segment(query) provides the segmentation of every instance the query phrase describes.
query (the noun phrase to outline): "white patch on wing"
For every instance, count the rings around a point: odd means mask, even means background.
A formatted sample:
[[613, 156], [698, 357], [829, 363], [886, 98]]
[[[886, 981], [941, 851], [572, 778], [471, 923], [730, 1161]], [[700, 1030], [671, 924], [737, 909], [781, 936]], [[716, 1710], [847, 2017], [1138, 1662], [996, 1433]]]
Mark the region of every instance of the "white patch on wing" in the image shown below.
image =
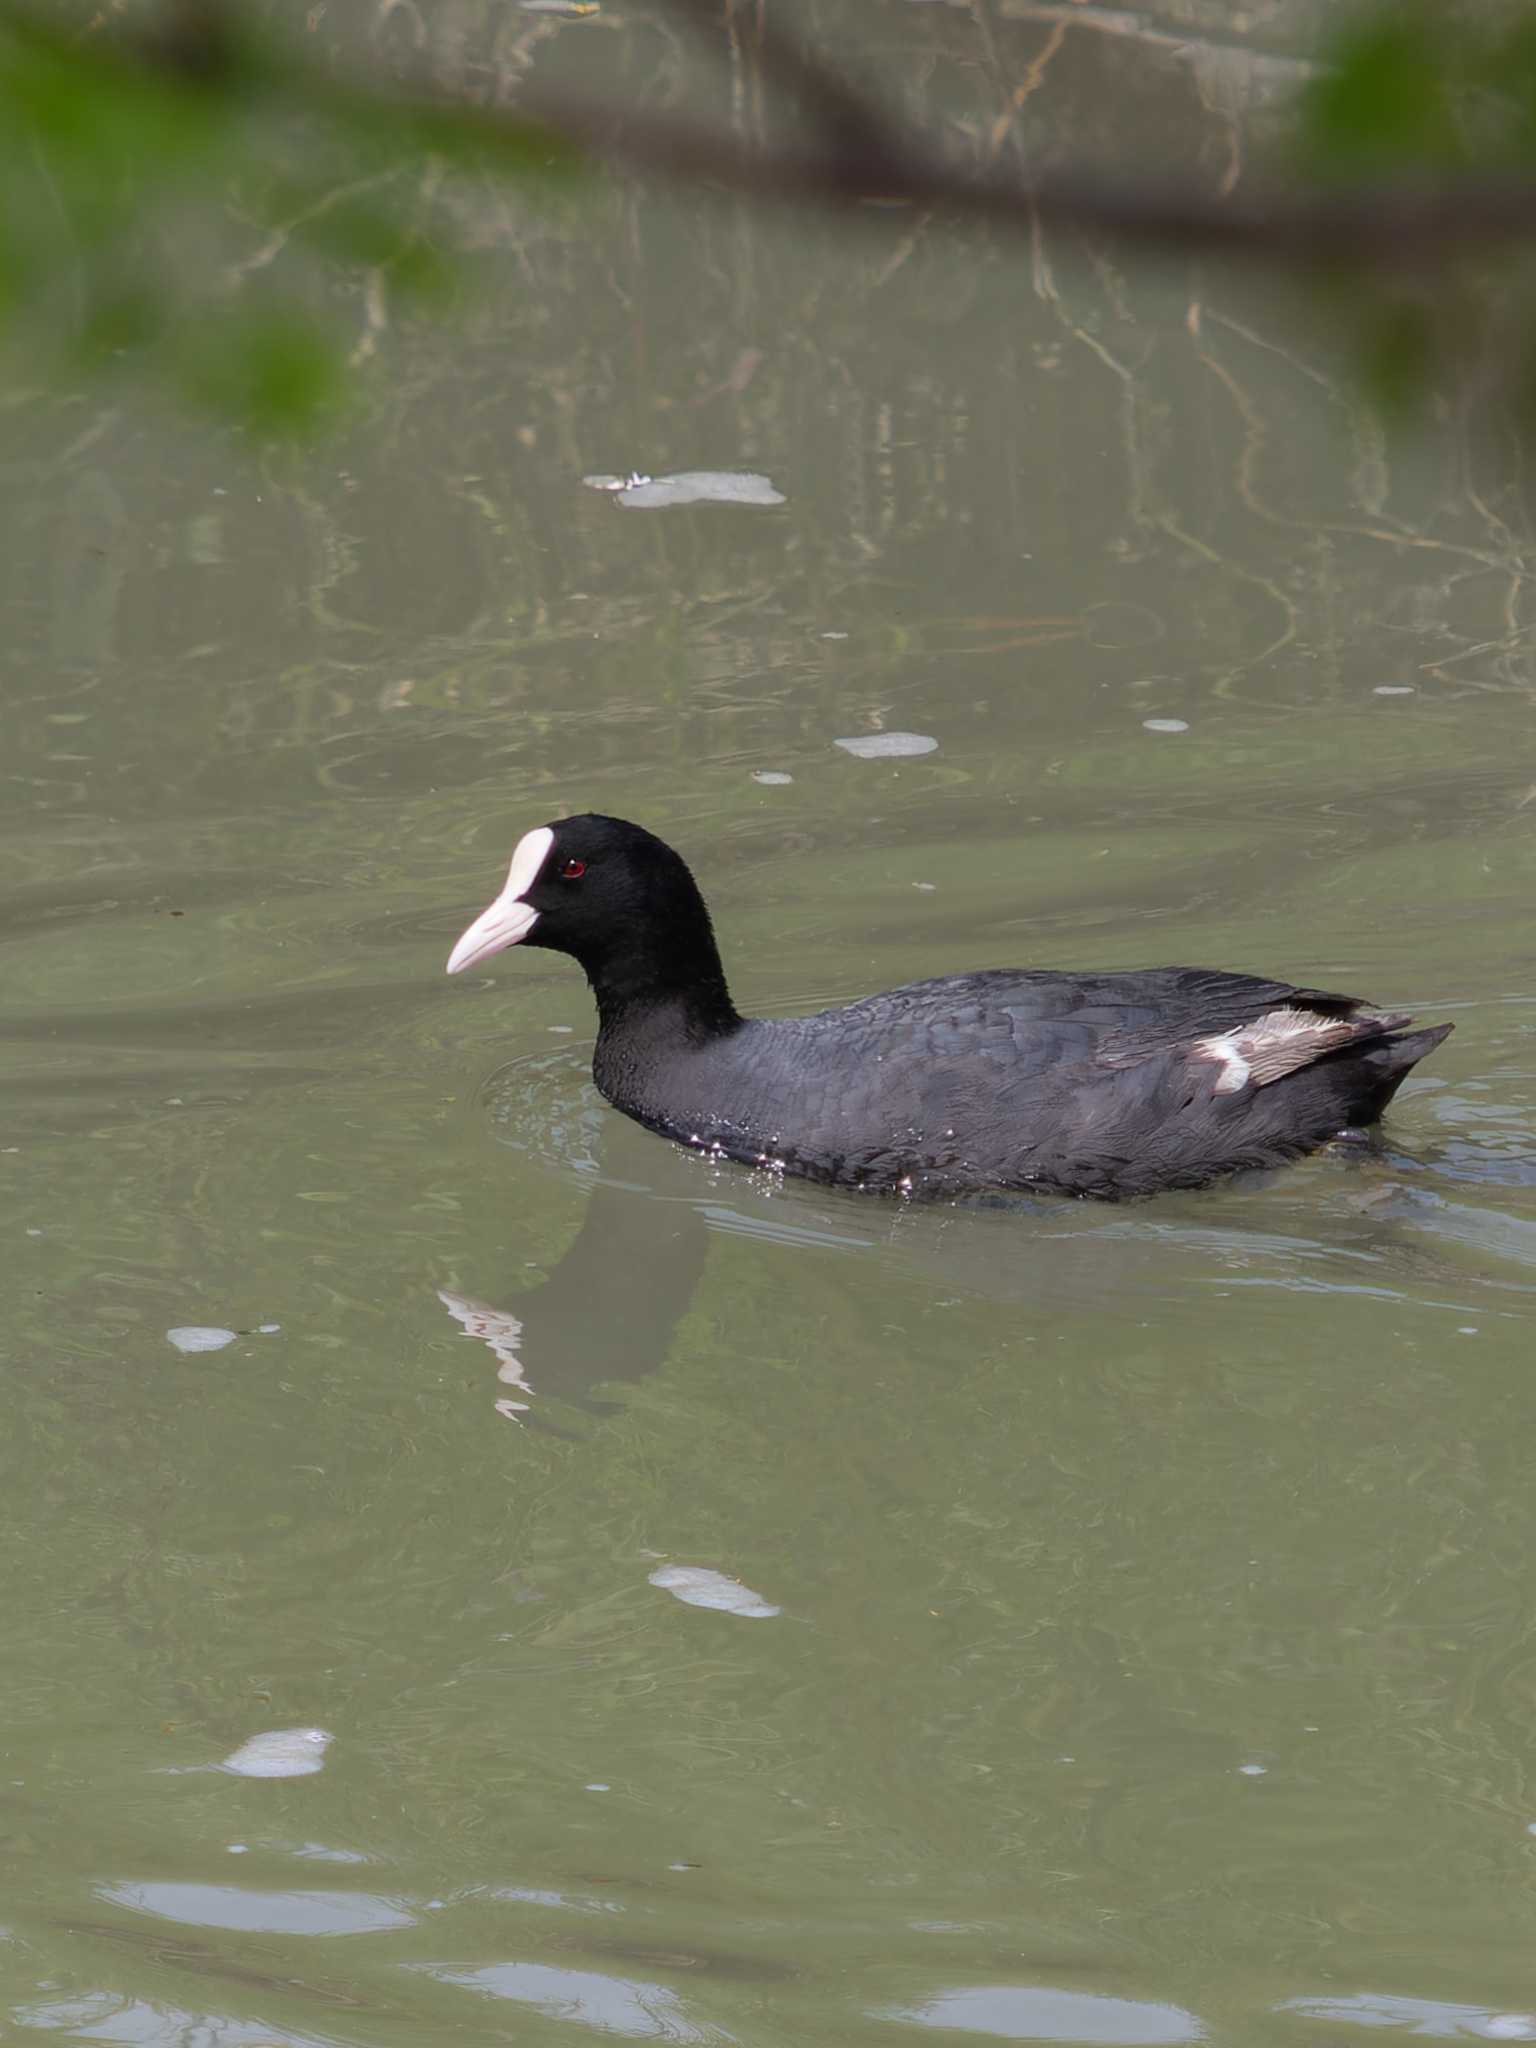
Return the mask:
[[521, 900], [535, 882], [553, 846], [554, 834], [548, 826], [529, 831], [519, 842], [511, 859], [506, 884], [497, 899], [461, 934], [447, 961], [446, 972], [456, 973], [527, 937], [537, 920], [538, 913]]
[[1197, 1041], [1194, 1049], [1199, 1056], [1217, 1061], [1223, 1069], [1213, 1085], [1213, 1093], [1232, 1093], [1244, 1086], [1250, 1078], [1250, 1068], [1240, 1052], [1236, 1034], [1227, 1034]]
[[1252, 1081], [1256, 1087], [1272, 1082], [1361, 1035], [1362, 1020], [1327, 1016], [1291, 1006], [1283, 1006], [1266, 1013], [1238, 1030], [1195, 1041], [1193, 1049], [1197, 1056], [1215, 1061], [1222, 1069], [1213, 1085], [1213, 1094], [1234, 1093]]

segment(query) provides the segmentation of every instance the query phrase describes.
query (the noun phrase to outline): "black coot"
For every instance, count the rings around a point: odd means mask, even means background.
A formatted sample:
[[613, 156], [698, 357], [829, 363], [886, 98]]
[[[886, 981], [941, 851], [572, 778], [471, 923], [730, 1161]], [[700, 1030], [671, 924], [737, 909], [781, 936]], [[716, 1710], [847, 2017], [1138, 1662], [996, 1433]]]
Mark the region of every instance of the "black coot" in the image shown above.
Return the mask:
[[708, 913], [691, 873], [677, 852], [633, 822], [588, 813], [530, 831], [517, 845], [503, 892], [454, 945], [447, 971], [458, 972], [517, 942], [568, 952], [584, 967], [600, 1012], [593, 1079], [611, 1104], [652, 1130], [700, 1150], [838, 1185], [934, 1196], [1009, 1189], [1114, 1199], [1200, 1185], [1236, 1170], [1286, 1163], [1379, 1116], [1407, 1074], [1453, 1027], [1405, 1031], [1407, 1016], [1369, 1013], [1358, 999], [1235, 973], [1176, 967], [1094, 975], [1003, 968], [915, 983], [807, 1017], [742, 1019], [729, 996]]

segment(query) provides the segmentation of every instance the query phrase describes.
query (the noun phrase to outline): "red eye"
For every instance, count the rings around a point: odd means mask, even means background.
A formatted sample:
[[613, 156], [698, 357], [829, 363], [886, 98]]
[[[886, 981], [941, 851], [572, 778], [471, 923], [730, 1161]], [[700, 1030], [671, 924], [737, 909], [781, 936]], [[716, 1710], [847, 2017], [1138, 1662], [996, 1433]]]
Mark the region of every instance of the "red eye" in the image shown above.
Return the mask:
[[560, 872], [562, 877], [569, 880], [576, 880], [581, 878], [586, 871], [586, 862], [576, 858], [570, 858], [563, 863]]

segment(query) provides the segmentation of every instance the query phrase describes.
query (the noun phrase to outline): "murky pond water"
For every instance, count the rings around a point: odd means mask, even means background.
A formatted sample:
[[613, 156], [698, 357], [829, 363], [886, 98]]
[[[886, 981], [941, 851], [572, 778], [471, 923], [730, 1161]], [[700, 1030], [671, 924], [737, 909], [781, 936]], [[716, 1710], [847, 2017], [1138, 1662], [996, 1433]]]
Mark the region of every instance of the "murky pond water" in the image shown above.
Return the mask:
[[[6, 2039], [248, 2047], [624, 2038], [793, 2044], [955, 2038], [1134, 2043], [1534, 2038], [1536, 1073], [1533, 535], [1518, 458], [1459, 418], [1402, 447], [1379, 437], [1298, 301], [1261, 279], [1180, 265], [1149, 272], [897, 218], [829, 226], [623, 186], [579, 213], [481, 196], [487, 278], [457, 325], [375, 324], [360, 419], [315, 455], [260, 459], [120, 388], [33, 399], [3, 414], [0, 1150], [6, 1384], [3, 1991]], [[443, 957], [526, 828], [578, 807], [633, 815], [678, 843], [702, 877], [741, 1003], [787, 1010], [966, 966], [1212, 963], [1352, 989], [1458, 1027], [1404, 1091], [1380, 1151], [1135, 1207], [900, 1208], [686, 1159], [605, 1110], [587, 1079], [591, 1004], [570, 961], [517, 953], [449, 983]], [[891, 6], [820, 23], [948, 110], [991, 121], [1017, 85], [1042, 123], [1211, 163], [1244, 141], [1243, 46], [1201, 59], [1182, 18], [1010, 14]], [[660, 62], [660, 16], [611, 8], [592, 19], [507, 13], [531, 61], [617, 79]], [[1268, 12], [1253, 90], [1302, 47], [1297, 19]], [[582, 485], [761, 477], [746, 494]], [[841, 746], [898, 732], [937, 742], [922, 753]], [[447, 62], [481, 14], [437, 21]]]

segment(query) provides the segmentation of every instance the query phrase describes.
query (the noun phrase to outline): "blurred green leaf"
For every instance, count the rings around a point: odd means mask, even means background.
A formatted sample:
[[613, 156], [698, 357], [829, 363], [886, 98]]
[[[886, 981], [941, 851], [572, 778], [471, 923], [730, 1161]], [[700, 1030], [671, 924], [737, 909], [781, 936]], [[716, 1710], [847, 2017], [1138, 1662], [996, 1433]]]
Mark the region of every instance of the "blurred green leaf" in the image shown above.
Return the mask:
[[[43, 0], [0, 0], [0, 322], [27, 327], [51, 359], [79, 367], [134, 355], [167, 368], [189, 395], [262, 431], [295, 431], [332, 408], [343, 380], [338, 352], [291, 304], [334, 264], [381, 274], [393, 293], [444, 299], [454, 286], [453, 233], [425, 167], [552, 188], [583, 168], [582, 152], [538, 122], [496, 109], [402, 95], [386, 82], [321, 70], [234, 0], [148, 0], [72, 23]], [[1345, 18], [1299, 104], [1293, 156], [1312, 178], [1363, 179], [1536, 168], [1536, 7], [1379, 0]], [[1432, 306], [1372, 278], [1333, 277], [1330, 290], [1361, 341], [1367, 378], [1383, 405], [1402, 410], [1475, 331], [1516, 266], [1483, 276], [1442, 254], [1443, 298]]]
[[125, 61], [106, 46], [50, 41], [0, 17], [0, 98], [21, 136], [39, 146], [66, 150], [88, 164], [122, 164], [143, 156], [187, 163], [221, 144], [226, 128], [226, 112], [215, 95], [193, 80], [157, 73], [138, 63]]
[[37, 276], [42, 258], [33, 237], [20, 234], [3, 209], [3, 200], [0, 200], [0, 322], [22, 302]]
[[[341, 81], [300, 61], [237, 5], [188, 0], [98, 18], [90, 30], [12, 0], [0, 0], [0, 325], [29, 321], [30, 342], [58, 364], [94, 372], [126, 356], [161, 362], [187, 396], [261, 432], [299, 432], [333, 408], [344, 381], [338, 353], [308, 321], [273, 299], [318, 262], [382, 272], [393, 292], [443, 301], [457, 282], [449, 234], [437, 238], [425, 164], [525, 181], [569, 176], [580, 154], [536, 123], [479, 109], [405, 100], [386, 85]], [[261, 225], [272, 239], [242, 256], [227, 222], [231, 213]]]
[[1508, 24], [1492, 52], [1487, 90], [1502, 112], [1498, 145], [1502, 154], [1528, 165], [1536, 161], [1536, 20], [1526, 8]]
[[452, 297], [459, 283], [458, 271], [448, 255], [422, 236], [417, 235], [401, 248], [388, 267], [389, 282], [397, 290], [407, 293], [429, 305], [442, 305]]
[[[1301, 96], [1294, 145], [1304, 174], [1336, 180], [1419, 179], [1429, 188], [1438, 180], [1536, 174], [1536, 12], [1522, 0], [1485, 0], [1475, 5], [1431, 5], [1425, 0], [1377, 0], [1345, 22], [1323, 51], [1322, 70]], [[1360, 374], [1368, 392], [1386, 414], [1404, 416], [1422, 404], [1435, 385], [1490, 349], [1512, 363], [1524, 360], [1521, 336], [1533, 313], [1529, 293], [1520, 287], [1523, 260], [1517, 248], [1498, 257], [1441, 247], [1434, 252], [1434, 296], [1374, 269], [1330, 271], [1323, 281], [1327, 298], [1353, 338]]]
[[257, 434], [284, 437], [310, 433], [338, 407], [345, 386], [339, 352], [301, 314], [265, 309], [258, 315], [233, 313], [219, 322], [203, 323], [178, 351], [179, 382], [196, 401], [241, 419]]
[[285, 178], [275, 182], [261, 197], [260, 212], [275, 230], [343, 262], [387, 271], [394, 288], [425, 296], [444, 296], [452, 286], [455, 271], [449, 257], [429, 243], [420, 224], [386, 203], [354, 190]]
[[1455, 100], [1456, 66], [1448, 49], [1445, 17], [1396, 0], [1392, 6], [1342, 32], [1328, 48], [1326, 68], [1304, 93], [1300, 104], [1302, 152], [1317, 166], [1342, 171], [1381, 170], [1405, 164], [1442, 167], [1460, 161], [1463, 153]]

